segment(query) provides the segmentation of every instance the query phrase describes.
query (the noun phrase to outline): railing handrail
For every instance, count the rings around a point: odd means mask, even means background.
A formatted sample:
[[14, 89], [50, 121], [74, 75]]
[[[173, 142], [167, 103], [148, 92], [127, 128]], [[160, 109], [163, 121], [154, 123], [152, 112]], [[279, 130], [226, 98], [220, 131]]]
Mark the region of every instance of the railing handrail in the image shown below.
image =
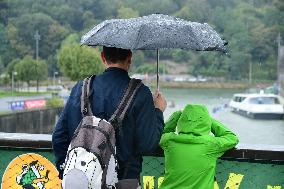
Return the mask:
[[[251, 145], [241, 144], [235, 148], [226, 152], [222, 157], [222, 159], [244, 160], [263, 161], [280, 162], [284, 162], [284, 146], [276, 145]], [[43, 134], [37, 134], [15, 133], [0, 133], [0, 148], [25, 148], [43, 150], [41, 149], [52, 150], [51, 135]], [[150, 156], [163, 157], [164, 155], [163, 150], [160, 148], [153, 153], [146, 155]]]

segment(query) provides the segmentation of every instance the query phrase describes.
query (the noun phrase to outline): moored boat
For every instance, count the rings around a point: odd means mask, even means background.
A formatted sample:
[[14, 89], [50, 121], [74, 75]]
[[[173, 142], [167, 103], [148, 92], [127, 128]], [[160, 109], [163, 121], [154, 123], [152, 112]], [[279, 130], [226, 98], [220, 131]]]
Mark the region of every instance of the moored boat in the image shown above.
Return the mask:
[[258, 119], [282, 119], [284, 114], [284, 107], [281, 103], [280, 97], [278, 95], [270, 94], [258, 93], [260, 94], [247, 94], [241, 93], [239, 94], [235, 94], [230, 102], [229, 106], [232, 108], [233, 112], [235, 112], [248, 117]]

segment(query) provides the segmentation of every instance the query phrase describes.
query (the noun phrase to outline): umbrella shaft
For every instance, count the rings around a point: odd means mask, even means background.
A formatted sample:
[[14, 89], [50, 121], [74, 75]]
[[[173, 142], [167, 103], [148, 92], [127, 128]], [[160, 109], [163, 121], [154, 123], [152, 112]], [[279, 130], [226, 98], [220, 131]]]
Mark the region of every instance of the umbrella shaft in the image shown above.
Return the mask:
[[158, 70], [156, 70], [157, 76], [157, 91], [159, 91], [159, 49], [157, 49], [157, 65], [156, 69]]

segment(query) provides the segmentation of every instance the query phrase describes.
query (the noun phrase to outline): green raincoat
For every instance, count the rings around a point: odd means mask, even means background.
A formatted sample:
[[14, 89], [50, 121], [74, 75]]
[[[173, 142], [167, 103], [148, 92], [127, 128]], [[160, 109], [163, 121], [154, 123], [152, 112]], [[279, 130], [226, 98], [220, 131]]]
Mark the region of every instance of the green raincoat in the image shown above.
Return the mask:
[[201, 105], [187, 105], [183, 111], [184, 112], [179, 111], [175, 112], [166, 123], [162, 137], [159, 145], [164, 149], [165, 159], [165, 173], [164, 180], [160, 188], [161, 189], [214, 189], [214, 180], [217, 158], [223, 155], [224, 152], [234, 147], [238, 142], [237, 136], [219, 122], [211, 118], [206, 107]]

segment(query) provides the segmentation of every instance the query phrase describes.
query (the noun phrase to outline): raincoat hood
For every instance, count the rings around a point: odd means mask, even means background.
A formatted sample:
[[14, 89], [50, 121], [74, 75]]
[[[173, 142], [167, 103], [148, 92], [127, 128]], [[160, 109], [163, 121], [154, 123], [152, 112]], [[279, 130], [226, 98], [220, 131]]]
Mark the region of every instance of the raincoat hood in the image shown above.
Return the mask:
[[211, 118], [206, 107], [202, 105], [187, 105], [184, 109], [178, 120], [177, 125], [177, 131], [180, 135], [181, 133], [186, 134], [191, 134], [199, 136], [203, 135], [207, 135], [210, 133], [211, 129], [211, 125], [212, 123]]

